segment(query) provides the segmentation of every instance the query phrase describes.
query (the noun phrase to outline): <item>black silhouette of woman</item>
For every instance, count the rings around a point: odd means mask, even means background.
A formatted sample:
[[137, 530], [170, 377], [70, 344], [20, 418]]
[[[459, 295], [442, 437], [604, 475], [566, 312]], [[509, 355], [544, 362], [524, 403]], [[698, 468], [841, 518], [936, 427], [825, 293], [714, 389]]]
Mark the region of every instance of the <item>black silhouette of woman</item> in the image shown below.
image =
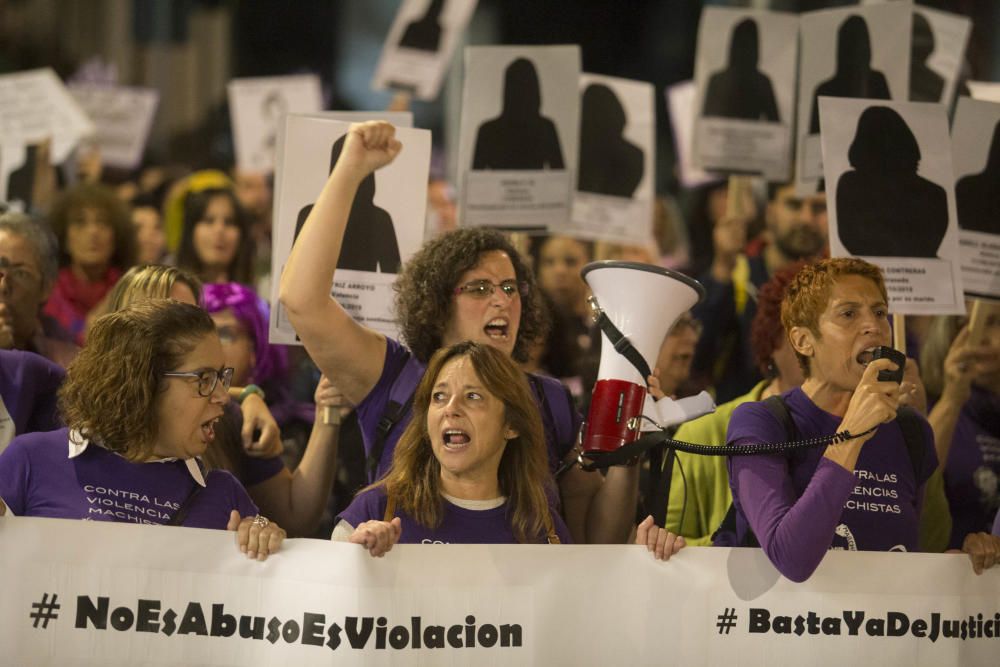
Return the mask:
[[959, 225], [964, 230], [1000, 234], [1000, 121], [994, 129], [986, 165], [983, 171], [963, 177], [957, 182], [956, 189], [957, 210]]
[[483, 123], [478, 130], [474, 151], [472, 170], [521, 170], [564, 169], [564, 162], [556, 126], [552, 121], [540, 114], [541, 102], [540, 84], [535, 66], [528, 59], [518, 58], [506, 68], [503, 96], [503, 107], [499, 116]]
[[[357, 191], [346, 226], [337, 269], [344, 269], [397, 274], [401, 266], [401, 260], [393, 222], [388, 212], [374, 204], [375, 188], [375, 174], [369, 174], [362, 182]], [[333, 144], [331, 152], [330, 171], [332, 171], [341, 153], [347, 135], [341, 137]], [[294, 237], [296, 239], [314, 205], [310, 204], [302, 209], [298, 215]]]
[[398, 45], [400, 47], [432, 52], [438, 52], [442, 30], [439, 20], [446, 0], [431, 0], [423, 16], [418, 20], [408, 24]]
[[582, 96], [580, 149], [581, 153], [578, 190], [622, 197], [632, 197], [644, 174], [644, 154], [642, 149], [625, 139], [623, 133], [627, 120], [626, 113], [614, 92], [606, 85], [594, 83], [586, 88]]
[[929, 68], [927, 62], [935, 50], [935, 37], [930, 24], [924, 15], [918, 12], [913, 12], [910, 78], [910, 100], [924, 102], [939, 102], [944, 88], [944, 78]]
[[915, 137], [903, 118], [893, 109], [883, 106], [873, 106], [866, 109], [859, 118], [856, 133], [847, 156], [853, 169], [842, 174], [837, 182], [836, 197], [838, 231], [841, 242], [851, 255], [935, 258], [948, 226], [947, 196], [944, 188], [917, 175], [921, 152]]
[[740, 22], [733, 31], [730, 43], [729, 60], [726, 68], [712, 75], [708, 83], [702, 115], [706, 117], [722, 117], [756, 121], [781, 122], [770, 79], [757, 68], [759, 57], [758, 23], [749, 18]]
[[880, 99], [890, 100], [888, 84], [883, 74], [871, 68], [871, 45], [867, 25], [861, 16], [853, 15], [845, 20], [838, 30], [837, 63], [836, 70], [833, 77], [819, 84], [814, 91], [809, 129], [809, 134], [816, 134], [820, 132], [818, 100], [819, 96]]

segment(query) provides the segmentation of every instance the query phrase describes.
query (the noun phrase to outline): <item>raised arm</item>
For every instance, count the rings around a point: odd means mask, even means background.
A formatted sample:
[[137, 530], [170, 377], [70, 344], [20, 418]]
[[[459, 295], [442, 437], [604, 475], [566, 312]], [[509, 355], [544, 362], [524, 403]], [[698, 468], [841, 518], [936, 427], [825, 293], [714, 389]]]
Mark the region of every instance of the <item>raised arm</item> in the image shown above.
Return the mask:
[[386, 346], [382, 335], [358, 323], [329, 295], [349, 214], [359, 185], [363, 179], [377, 169], [390, 163], [401, 150], [401, 143], [395, 139], [393, 126], [380, 120], [351, 125], [342, 153], [299, 234], [281, 276], [279, 298], [292, 324], [311, 357], [324, 374], [334, 379], [350, 403], [358, 403], [369, 393], [381, 374]]

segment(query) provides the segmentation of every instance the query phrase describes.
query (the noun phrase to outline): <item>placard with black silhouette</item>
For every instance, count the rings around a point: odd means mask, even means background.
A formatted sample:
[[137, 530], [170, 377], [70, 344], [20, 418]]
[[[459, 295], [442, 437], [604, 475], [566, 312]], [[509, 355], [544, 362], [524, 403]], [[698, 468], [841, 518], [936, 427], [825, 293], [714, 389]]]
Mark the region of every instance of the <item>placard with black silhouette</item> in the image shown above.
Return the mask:
[[579, 96], [580, 56], [579, 46], [537, 47], [468, 47], [465, 52], [465, 76], [459, 145], [460, 224], [464, 226], [488, 226], [526, 231], [560, 231], [568, 227], [578, 154], [580, 100]]
[[791, 149], [797, 55], [798, 16], [786, 13], [707, 7], [701, 13], [695, 69], [697, 119], [695, 123], [695, 163], [709, 171], [746, 174], [759, 174], [772, 181], [787, 182], [791, 175]]
[[802, 194], [815, 193], [822, 184], [823, 172], [818, 97], [822, 96], [906, 101], [908, 95], [909, 58], [900, 55], [910, 53], [912, 5], [900, 1], [884, 4], [832, 9], [805, 13], [800, 16], [800, 59], [797, 118], [796, 189]]
[[909, 101], [943, 103], [951, 105], [955, 95], [955, 89], [964, 60], [965, 51], [971, 30], [971, 21], [963, 16], [921, 7], [913, 7], [911, 61], [909, 83]]
[[319, 77], [314, 74], [234, 79], [229, 82], [227, 89], [237, 166], [242, 170], [269, 174], [274, 170], [278, 131], [283, 117], [289, 113], [313, 113], [323, 110], [323, 101]]
[[9, 157], [5, 158], [4, 173], [0, 174], [0, 178], [7, 178], [10, 172], [22, 166], [26, 155], [25, 147], [51, 137], [51, 161], [57, 165], [68, 158], [79, 141], [94, 134], [95, 130], [94, 124], [79, 105], [53, 70], [46, 68], [0, 75], [0, 143], [5, 151], [10, 151]]
[[678, 175], [681, 184], [686, 188], [694, 188], [720, 179], [716, 176], [694, 165], [693, 145], [696, 93], [695, 83], [689, 80], [680, 82], [668, 87], [664, 93], [666, 99], [675, 150]]
[[955, 189], [963, 283], [966, 296], [1000, 300], [1000, 104], [959, 97], [952, 125], [953, 167], [956, 180]]
[[[327, 114], [289, 114], [282, 125], [278, 140], [279, 150], [275, 174], [274, 240], [272, 250], [272, 275], [280, 276], [295, 239], [316, 201], [338, 157], [351, 122], [373, 119], [390, 120], [396, 127], [396, 136], [404, 146], [396, 160], [363, 181], [353, 202], [331, 292], [356, 320], [387, 335], [398, 336], [392, 309], [393, 298], [392, 285], [401, 266], [423, 242], [431, 142], [430, 131], [404, 127], [412, 118], [409, 113], [334, 113]], [[298, 340], [281, 306], [272, 309], [269, 338], [272, 343], [296, 344]], [[272, 280], [272, 303], [277, 303], [278, 281]], [[350, 120], [335, 120], [330, 116], [339, 116]]]
[[105, 165], [122, 169], [134, 169], [140, 165], [159, 101], [159, 90], [152, 88], [141, 88], [84, 84], [71, 84], [68, 89], [74, 98], [91, 119], [96, 128], [95, 139], [100, 150], [101, 160]]
[[955, 314], [964, 312], [950, 140], [946, 106], [940, 104], [879, 101], [825, 97], [819, 99], [831, 256], [859, 256], [882, 267], [892, 311], [901, 314]]
[[379, 90], [390, 88], [409, 91], [420, 99], [431, 101], [437, 97], [454, 52], [475, 10], [477, 0], [403, 0], [383, 47], [372, 83], [372, 89]]
[[645, 244], [651, 238], [654, 193], [655, 133], [654, 86], [648, 83], [613, 77], [584, 74], [580, 78], [580, 139], [576, 189], [573, 201], [572, 220], [566, 231], [569, 235], [594, 240], [606, 239], [620, 243]]

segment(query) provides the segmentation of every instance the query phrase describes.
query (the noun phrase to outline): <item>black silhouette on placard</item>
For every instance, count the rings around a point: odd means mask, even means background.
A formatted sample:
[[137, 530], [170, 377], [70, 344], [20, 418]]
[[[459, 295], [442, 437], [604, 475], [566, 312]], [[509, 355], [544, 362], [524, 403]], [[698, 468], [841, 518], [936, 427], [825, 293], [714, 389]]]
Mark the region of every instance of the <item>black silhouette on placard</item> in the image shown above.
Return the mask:
[[626, 113], [615, 93], [606, 85], [595, 83], [589, 85], [582, 94], [580, 148], [580, 165], [577, 190], [622, 197], [632, 197], [642, 178], [644, 171], [644, 154], [642, 149], [624, 138], [623, 133], [627, 123]]
[[809, 134], [817, 134], [820, 130], [818, 96], [879, 99], [890, 100], [889, 87], [884, 76], [880, 71], [871, 69], [871, 45], [867, 25], [861, 16], [853, 15], [845, 20], [838, 30], [837, 45], [837, 64], [834, 76], [818, 85], [813, 96], [809, 129]]
[[446, 0], [431, 0], [422, 18], [408, 24], [399, 43], [399, 47], [432, 52], [438, 51], [442, 32], [440, 17]]
[[842, 174], [837, 182], [836, 197], [837, 226], [841, 242], [851, 255], [935, 258], [948, 226], [947, 194], [944, 188], [919, 176], [917, 172], [921, 154], [916, 138], [902, 117], [893, 109], [883, 106], [867, 107], [859, 118], [856, 133], [848, 152], [848, 158], [853, 169]]
[[537, 72], [532, 62], [525, 58], [518, 58], [507, 67], [505, 74], [502, 109], [500, 115], [483, 123], [478, 130], [474, 151], [472, 170], [523, 170], [564, 169], [564, 162], [556, 126], [550, 119], [541, 115], [541, 91]]
[[[337, 268], [342, 269], [387, 273], [398, 273], [402, 264], [392, 218], [388, 212], [374, 204], [375, 188], [375, 176], [373, 172], [362, 181], [355, 196], [345, 230]], [[332, 171], [341, 153], [346, 139], [346, 135], [339, 138], [333, 145], [331, 152], [330, 171]], [[310, 204], [302, 209], [298, 215], [294, 236], [296, 240], [314, 204]]]
[[959, 226], [965, 230], [996, 234], [1000, 234], [1000, 121], [994, 129], [985, 168], [981, 172], [963, 177], [957, 182], [956, 189], [957, 211]]
[[910, 78], [910, 100], [924, 102], [940, 102], [944, 87], [944, 78], [928, 67], [928, 61], [935, 49], [935, 38], [931, 25], [924, 15], [918, 12], [913, 12]]
[[713, 74], [708, 81], [702, 115], [706, 117], [721, 117], [757, 121], [781, 122], [770, 78], [758, 69], [759, 51], [758, 25], [754, 20], [748, 18], [736, 25], [731, 38], [728, 63], [726, 68]]

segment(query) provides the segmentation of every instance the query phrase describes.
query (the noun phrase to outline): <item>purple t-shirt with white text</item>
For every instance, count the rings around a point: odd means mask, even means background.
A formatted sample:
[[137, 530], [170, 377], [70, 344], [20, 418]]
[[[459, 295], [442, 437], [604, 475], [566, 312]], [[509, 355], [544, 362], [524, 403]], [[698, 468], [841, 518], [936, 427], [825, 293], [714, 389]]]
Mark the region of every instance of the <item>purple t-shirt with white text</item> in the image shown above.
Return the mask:
[[[477, 510], [462, 508], [442, 499], [444, 514], [440, 525], [436, 529], [424, 526], [397, 507], [395, 514], [401, 521], [401, 532], [399, 543], [440, 544], [504, 544], [517, 543], [507, 515], [509, 504], [505, 503], [493, 509]], [[387, 500], [383, 487], [379, 487], [359, 494], [348, 507], [337, 517], [335, 524], [342, 520], [355, 527], [366, 521], [384, 519]], [[558, 513], [550, 508], [550, 512], [556, 532], [563, 544], [571, 543], [569, 532]], [[548, 537], [542, 534], [536, 542], [545, 543]]]
[[[863, 446], [853, 473], [823, 456], [824, 446], [800, 450], [789, 456], [777, 455], [739, 456], [729, 458], [728, 467], [734, 502], [748, 521], [767, 556], [786, 577], [799, 582], [811, 575], [828, 549], [880, 551], [914, 551], [918, 549], [918, 525], [922, 486], [937, 466], [933, 435], [928, 423], [923, 422], [926, 449], [920, 479], [915, 479], [913, 466], [898, 422], [883, 424]], [[729, 424], [727, 440], [736, 446], [787, 441], [785, 429], [762, 402], [750, 402], [736, 408]], [[843, 418], [821, 410], [799, 387], [782, 395], [802, 440], [835, 433]]]
[[[134, 463], [117, 454], [92, 443], [78, 456], [68, 458], [68, 428], [55, 431], [29, 434], [15, 438], [0, 456], [0, 496], [15, 515], [150, 524], [168, 524], [197, 484], [183, 461]], [[228, 472], [215, 470], [204, 474], [206, 485], [194, 500], [182, 525], [189, 527], [225, 529], [232, 509], [237, 509], [242, 517], [256, 515], [259, 511], [238, 481]]]

